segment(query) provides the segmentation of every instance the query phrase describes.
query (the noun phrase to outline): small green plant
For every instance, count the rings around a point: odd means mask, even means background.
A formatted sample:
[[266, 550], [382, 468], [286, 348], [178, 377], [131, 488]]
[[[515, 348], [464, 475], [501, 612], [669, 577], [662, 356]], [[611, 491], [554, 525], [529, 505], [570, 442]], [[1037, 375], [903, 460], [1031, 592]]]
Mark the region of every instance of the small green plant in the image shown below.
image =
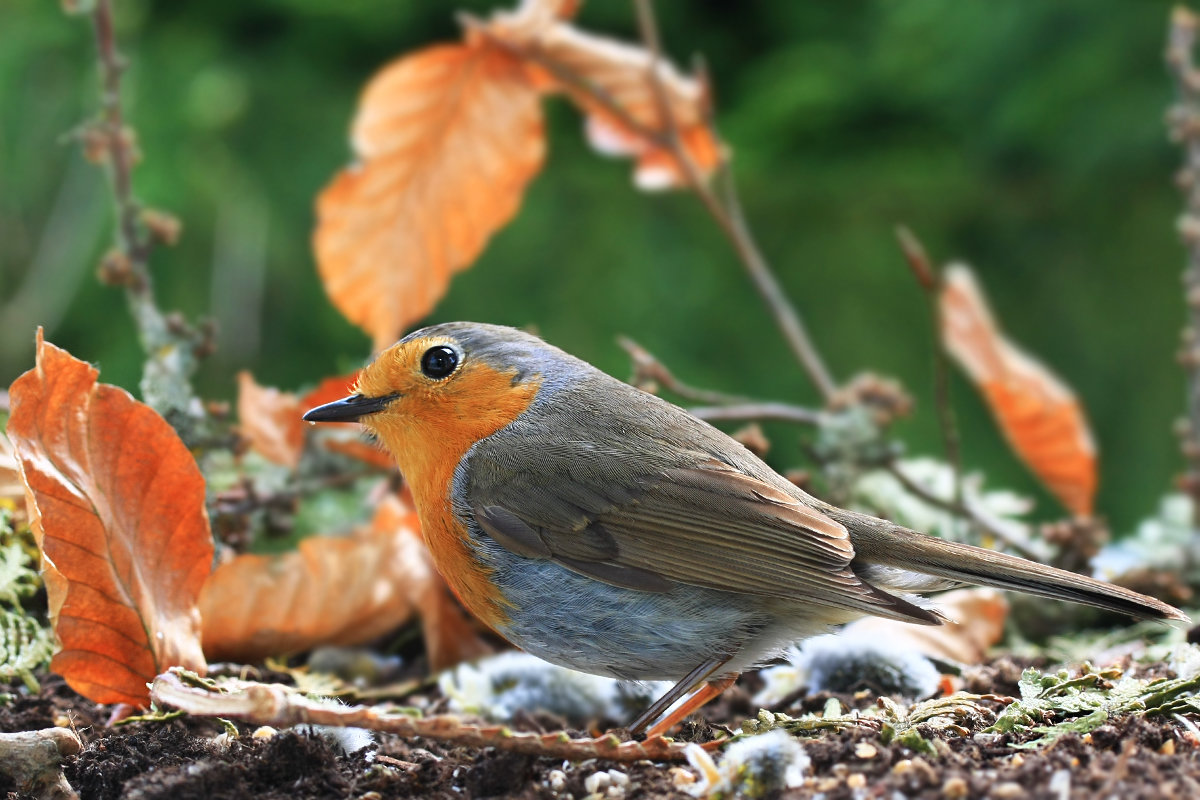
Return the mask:
[[11, 511], [0, 506], [0, 680], [8, 681], [18, 677], [32, 693], [38, 691], [39, 686], [33, 674], [34, 670], [48, 663], [55, 649], [55, 641], [51, 630], [25, 611], [20, 604], [22, 600], [34, 594], [41, 585], [41, 580], [34, 566], [33, 559], [25, 549], [13, 530]]
[[1121, 670], [1115, 668], [1098, 670], [1086, 663], [1080, 675], [1072, 678], [1065, 669], [1054, 674], [1044, 674], [1035, 669], [1026, 669], [1019, 683], [1021, 698], [1008, 705], [988, 731], [1004, 733], [1040, 733], [1039, 737], [1016, 743], [1014, 747], [1026, 749], [1038, 748], [1051, 743], [1066, 733], [1090, 733], [1113, 717], [1128, 714], [1158, 715], [1200, 712], [1200, 673], [1172, 679], [1161, 678], [1150, 680], [1124, 676]]

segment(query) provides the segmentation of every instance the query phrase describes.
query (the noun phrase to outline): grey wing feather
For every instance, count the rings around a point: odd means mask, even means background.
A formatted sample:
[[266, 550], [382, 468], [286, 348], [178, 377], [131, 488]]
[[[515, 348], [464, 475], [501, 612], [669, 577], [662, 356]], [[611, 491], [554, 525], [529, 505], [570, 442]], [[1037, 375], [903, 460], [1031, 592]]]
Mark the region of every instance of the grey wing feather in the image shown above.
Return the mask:
[[[527, 557], [551, 559], [570, 569], [613, 584], [648, 591], [664, 591], [678, 583], [850, 609], [912, 621], [938, 622], [936, 615], [871, 586], [851, 570], [854, 552], [847, 529], [786, 491], [783, 480], [733, 440], [677, 408], [613, 380], [631, 393], [621, 408], [629, 410], [606, 425], [579, 425], [578, 408], [561, 396], [538, 416], [537, 436], [520, 429], [521, 421], [478, 443], [470, 450], [467, 492], [470, 508], [480, 528], [504, 548]], [[585, 443], [577, 439], [580, 428], [594, 433]], [[523, 444], [532, 441], [548, 443], [536, 449]]]

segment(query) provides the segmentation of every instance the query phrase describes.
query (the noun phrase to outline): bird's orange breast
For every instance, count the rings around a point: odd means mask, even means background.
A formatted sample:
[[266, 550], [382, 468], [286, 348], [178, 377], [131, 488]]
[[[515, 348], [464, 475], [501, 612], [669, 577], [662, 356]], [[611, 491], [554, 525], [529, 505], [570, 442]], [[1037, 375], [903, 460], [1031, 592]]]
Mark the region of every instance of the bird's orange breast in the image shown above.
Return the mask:
[[491, 568], [476, 557], [462, 523], [453, 514], [450, 494], [454, 471], [470, 448], [477, 442], [501, 430], [527, 410], [540, 388], [537, 380], [514, 383], [514, 373], [497, 370], [486, 364], [477, 362], [463, 368], [451, 385], [435, 391], [408, 394], [396, 401], [396, 413], [381, 413], [364, 420], [364, 424], [375, 432], [391, 450], [413, 494], [422, 525], [423, 536], [438, 569], [461, 602], [490, 627], [497, 628], [508, 621], [508, 603], [491, 580]]

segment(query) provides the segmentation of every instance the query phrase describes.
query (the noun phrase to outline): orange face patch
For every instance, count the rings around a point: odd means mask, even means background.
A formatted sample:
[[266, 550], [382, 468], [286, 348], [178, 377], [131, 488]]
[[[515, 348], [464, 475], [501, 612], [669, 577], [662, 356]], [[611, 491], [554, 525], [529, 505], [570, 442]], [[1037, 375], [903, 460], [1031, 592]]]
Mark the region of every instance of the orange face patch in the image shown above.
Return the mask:
[[[504, 599], [489, 579], [488, 567], [478, 562], [467, 544], [466, 533], [452, 513], [449, 493], [454, 471], [470, 446], [507, 426], [529, 407], [538, 391], [538, 380], [514, 383], [514, 371], [504, 371], [464, 353], [453, 340], [442, 337], [424, 337], [392, 346], [362, 371], [355, 392], [370, 397], [398, 396], [383, 411], [363, 418], [362, 424], [381, 439], [394, 456], [413, 493], [422, 524], [423, 534], [437, 566], [461, 602], [492, 628], [508, 620]], [[441, 344], [455, 349], [461, 360], [456, 370], [448, 376], [437, 380], [422, 373], [421, 362], [426, 351]]]

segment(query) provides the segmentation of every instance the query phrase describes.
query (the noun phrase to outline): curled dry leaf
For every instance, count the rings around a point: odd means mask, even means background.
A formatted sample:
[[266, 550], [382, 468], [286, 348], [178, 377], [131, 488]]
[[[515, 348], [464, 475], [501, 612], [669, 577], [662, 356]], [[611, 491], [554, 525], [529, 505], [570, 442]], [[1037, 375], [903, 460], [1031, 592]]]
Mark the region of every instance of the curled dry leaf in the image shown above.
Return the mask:
[[517, 212], [525, 187], [542, 165], [545, 146], [539, 94], [519, 60], [496, 46], [478, 43], [432, 47], [401, 58], [378, 73], [365, 88], [352, 129], [352, 145], [361, 163], [342, 171], [318, 196], [314, 244], [320, 275], [331, 300], [346, 317], [370, 334], [377, 350], [389, 345], [412, 323], [426, 315], [445, 292], [452, 274], [471, 265], [492, 235]]
[[447, 585], [435, 567], [421, 535], [417, 515], [412, 506], [395, 495], [390, 495], [380, 504], [375, 523], [385, 528], [399, 528], [407, 533], [406, 560], [410, 573], [410, 580], [405, 588], [408, 599], [417, 609], [421, 617], [423, 634], [431, 671], [439, 671], [463, 661], [472, 660], [491, 653], [492, 649], [478, 634], [474, 625], [454, 599]]
[[252, 448], [270, 461], [294, 469], [298, 464], [303, 453], [305, 433], [301, 417], [303, 410], [297, 397], [274, 388], [260, 386], [248, 371], [241, 371], [238, 375], [237, 412], [240, 432], [249, 442]]
[[394, 495], [386, 496], [370, 525], [349, 537], [312, 537], [302, 541], [297, 551], [277, 556], [241, 555], [219, 566], [205, 585], [200, 601], [204, 651], [213, 660], [257, 661], [268, 655], [302, 651], [321, 644], [348, 645], [363, 643], [387, 633], [421, 612], [432, 661], [433, 643], [449, 635], [464, 640], [440, 644], [443, 653], [477, 655], [466, 640], [482, 643], [456, 608], [448, 612], [439, 603], [447, 591], [439, 576], [431, 571], [415, 514]]
[[673, 128], [700, 174], [707, 176], [721, 161], [723, 148], [709, 123], [710, 99], [707, 85], [697, 78], [681, 74], [673, 65], [662, 61], [654, 65], [654, 55], [645, 48], [585, 32], [568, 22], [575, 6], [557, 0], [527, 0], [512, 12], [497, 13], [486, 24], [475, 23], [472, 28], [483, 36], [500, 42], [527, 60], [532, 77], [545, 92], [562, 92], [586, 114], [586, 133], [590, 144], [601, 154], [636, 158], [635, 185], [647, 191], [687, 186], [688, 176], [661, 141]]
[[935, 607], [949, 620], [941, 626], [934, 626], [906, 623], [875, 617], [862, 618], [847, 626], [844, 632], [870, 636], [901, 649], [908, 647], [928, 657], [970, 665], [982, 663], [989, 648], [1001, 640], [1009, 611], [1009, 605], [1002, 592], [994, 589], [975, 588], [950, 591], [933, 598]]
[[200, 621], [195, 601], [211, 568], [213, 548], [205, 506], [205, 483], [192, 456], [165, 419], [120, 388], [97, 383], [98, 370], [43, 340], [38, 330], [36, 367], [18, 378], [11, 387], [12, 411], [7, 430], [15, 448], [25, 487], [32, 528], [41, 552], [51, 620], [62, 647], [50, 664], [77, 692], [99, 703], [147, 704], [147, 683], [163, 670], [176, 665], [199, 671], [206, 668], [199, 641]]
[[272, 462], [295, 469], [303, 454], [307, 437], [316, 436], [324, 449], [351, 457], [383, 470], [390, 470], [395, 466], [389, 456], [380, 448], [362, 439], [357, 423], [334, 423], [316, 427], [302, 422], [304, 411], [346, 396], [357, 378], [357, 373], [327, 378], [314, 389], [302, 397], [273, 388], [259, 386], [250, 373], [244, 371], [238, 375], [239, 384], [237, 404], [240, 431], [253, 449]]
[[1075, 394], [1041, 364], [1003, 337], [970, 270], [960, 264], [947, 269], [940, 299], [942, 343], [984, 395], [1011, 447], [1066, 508], [1079, 515], [1091, 515], [1097, 483], [1097, 458], [1095, 444], [1082, 409]]

